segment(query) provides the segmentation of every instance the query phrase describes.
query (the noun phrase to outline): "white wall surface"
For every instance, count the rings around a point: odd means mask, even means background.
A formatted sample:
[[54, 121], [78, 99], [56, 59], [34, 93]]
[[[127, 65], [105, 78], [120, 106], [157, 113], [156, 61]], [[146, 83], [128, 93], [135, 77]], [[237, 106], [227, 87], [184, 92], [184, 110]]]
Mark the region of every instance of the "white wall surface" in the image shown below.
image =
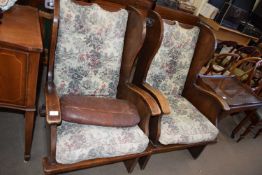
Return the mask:
[[200, 10], [204, 4], [205, 3], [209, 0], [194, 0], [193, 5], [197, 8], [195, 14], [196, 15], [198, 15]]

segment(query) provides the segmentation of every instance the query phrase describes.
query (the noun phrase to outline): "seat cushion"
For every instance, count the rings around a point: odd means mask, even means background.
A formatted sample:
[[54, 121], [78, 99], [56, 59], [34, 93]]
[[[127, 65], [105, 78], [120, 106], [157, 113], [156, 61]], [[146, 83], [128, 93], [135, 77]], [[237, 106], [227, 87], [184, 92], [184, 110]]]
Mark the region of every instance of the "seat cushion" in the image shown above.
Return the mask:
[[60, 0], [60, 14], [58, 36], [55, 59], [54, 78], [58, 93], [61, 96], [65, 94], [73, 94], [90, 95], [115, 97], [116, 95], [119, 78], [125, 34], [128, 16], [128, 12], [124, 9], [114, 12], [110, 12], [103, 9], [98, 5], [94, 3], [91, 5], [85, 6], [76, 4], [73, 0]]
[[86, 96], [66, 95], [61, 98], [60, 102], [61, 106], [62, 118], [63, 120], [75, 123], [84, 124], [96, 125], [103, 126], [133, 126], [139, 124], [140, 118], [136, 108], [133, 104], [125, 100], [116, 99], [108, 98], [100, 98], [92, 96]]
[[67, 121], [62, 121], [62, 125], [58, 127], [57, 132], [56, 158], [56, 162], [64, 164], [69, 164], [91, 159], [113, 157], [131, 154], [140, 153], [144, 151], [147, 147], [149, 142], [148, 138], [138, 126], [128, 127], [107, 127], [90, 125], [86, 125], [66, 122]]
[[214, 141], [218, 134], [218, 129], [202, 114], [188, 101], [182, 97], [168, 97], [171, 108], [171, 114], [162, 116], [161, 125], [161, 132], [159, 142], [165, 145], [172, 144], [189, 144], [203, 142]]

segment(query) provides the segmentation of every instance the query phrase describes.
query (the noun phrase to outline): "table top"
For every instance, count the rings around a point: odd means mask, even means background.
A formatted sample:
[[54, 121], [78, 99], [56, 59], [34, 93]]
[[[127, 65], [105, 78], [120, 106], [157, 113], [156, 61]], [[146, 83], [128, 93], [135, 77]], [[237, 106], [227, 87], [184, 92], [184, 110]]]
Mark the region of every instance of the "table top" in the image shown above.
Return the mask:
[[258, 38], [248, 35], [236, 30], [226, 27], [223, 26], [219, 24], [213, 20], [205, 17], [201, 15], [200, 16], [200, 20], [207, 24], [209, 26], [216, 31], [218, 31], [222, 29], [223, 30], [229, 31], [236, 34], [240, 35], [244, 37], [248, 37], [249, 38], [257, 41], [258, 39]]
[[39, 21], [38, 10], [34, 8], [29, 6], [25, 6], [15, 5], [9, 10], [4, 13], [2, 21], [2, 24], [0, 24], [0, 44], [9, 47], [14, 47], [22, 50], [36, 52], [41, 52], [43, 47], [42, 44], [40, 25]]
[[262, 103], [262, 99], [261, 99], [254, 94], [251, 89], [244, 85], [237, 79], [234, 77], [226, 76], [222, 76], [214, 77], [208, 76], [206, 77], [201, 77], [202, 82], [211, 90], [215, 92], [225, 100], [229, 106], [236, 106], [254, 104], [258, 104]]

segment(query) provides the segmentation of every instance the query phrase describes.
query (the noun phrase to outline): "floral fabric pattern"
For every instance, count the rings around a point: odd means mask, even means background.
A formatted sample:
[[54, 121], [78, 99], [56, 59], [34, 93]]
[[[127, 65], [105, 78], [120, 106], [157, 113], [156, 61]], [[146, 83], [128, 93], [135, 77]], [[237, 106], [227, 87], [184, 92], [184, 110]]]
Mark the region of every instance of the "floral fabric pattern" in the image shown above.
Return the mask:
[[100, 158], [112, 157], [131, 154], [140, 153], [144, 151], [147, 147], [149, 142], [148, 138], [138, 126], [130, 127], [108, 127], [89, 125], [85, 125], [67, 122], [63, 121], [61, 125], [58, 127], [57, 134], [56, 158], [57, 162], [64, 164], [69, 164], [91, 159]]
[[58, 38], [55, 58], [54, 81], [57, 87], [58, 94], [61, 96], [65, 94], [70, 94], [89, 95], [115, 97], [118, 84], [125, 34], [128, 16], [128, 12], [126, 10], [122, 9], [116, 12], [112, 12], [106, 11], [96, 4], [85, 6], [79, 5], [69, 0], [60, 0], [60, 16]]
[[189, 69], [193, 56], [199, 32], [199, 27], [194, 27], [191, 29], [186, 29], [182, 27], [176, 21], [175, 25], [170, 25], [164, 22], [164, 33], [162, 43], [154, 59], [153, 60], [147, 75], [146, 81], [154, 87], [155, 87], [162, 91], [165, 95], [174, 94], [181, 94], [184, 86]]
[[164, 34], [161, 46], [150, 67], [146, 80], [149, 84], [158, 89], [167, 97], [171, 108], [171, 113], [162, 117], [161, 124], [161, 132], [159, 140], [163, 145], [172, 144], [187, 144], [213, 140], [217, 137], [218, 131], [216, 127], [204, 116], [189, 102], [181, 96], [187, 76], [193, 56], [200, 29], [196, 26], [190, 29], [186, 29], [182, 27], [176, 21], [175, 25], [170, 25], [164, 22]]
[[162, 117], [161, 124], [161, 132], [159, 142], [165, 145], [172, 144], [189, 144], [215, 140], [218, 134], [218, 129], [202, 114], [188, 101], [182, 97], [170, 97], [168, 98], [171, 108], [171, 113]]

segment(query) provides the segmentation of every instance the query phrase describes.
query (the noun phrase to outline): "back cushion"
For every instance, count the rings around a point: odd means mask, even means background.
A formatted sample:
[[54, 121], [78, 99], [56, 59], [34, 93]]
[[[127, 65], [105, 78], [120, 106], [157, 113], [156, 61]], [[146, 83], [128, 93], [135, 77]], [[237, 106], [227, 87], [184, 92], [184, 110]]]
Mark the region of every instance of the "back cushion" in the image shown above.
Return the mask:
[[116, 95], [121, 63], [126, 28], [128, 16], [128, 12], [123, 9], [116, 12], [112, 12], [106, 11], [96, 4], [93, 4], [89, 6], [82, 6], [75, 3], [70, 0], [60, 0], [60, 16], [57, 45], [55, 58], [54, 81], [57, 87], [58, 93], [61, 96], [65, 94], [71, 94], [90, 95], [115, 97]]
[[164, 22], [164, 33], [162, 43], [157, 53], [152, 62], [147, 75], [146, 82], [163, 92], [166, 96], [171, 95], [181, 95], [183, 90], [186, 79], [190, 66], [193, 56], [195, 48], [199, 33], [199, 28], [195, 26], [191, 29], [187, 29], [180, 26], [178, 22], [175, 22], [175, 24], [171, 25]]

